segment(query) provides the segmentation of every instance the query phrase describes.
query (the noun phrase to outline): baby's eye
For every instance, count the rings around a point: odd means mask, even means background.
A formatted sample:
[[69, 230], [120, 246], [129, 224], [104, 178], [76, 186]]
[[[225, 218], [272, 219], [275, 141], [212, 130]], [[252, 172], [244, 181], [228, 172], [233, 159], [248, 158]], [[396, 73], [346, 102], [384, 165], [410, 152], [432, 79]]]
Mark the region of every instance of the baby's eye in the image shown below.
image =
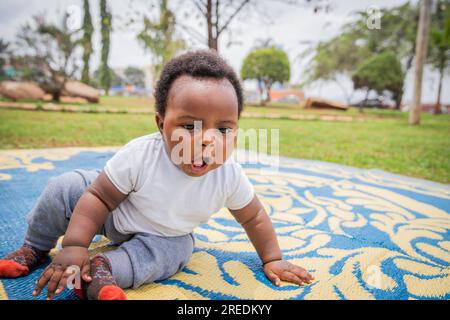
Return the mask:
[[223, 134], [227, 134], [233, 131], [232, 130], [231, 128], [221, 127], [223, 128], [218, 128], [219, 131]]
[[183, 128], [190, 131], [193, 130], [194, 130], [194, 124], [188, 124], [186, 125], [182, 125]]

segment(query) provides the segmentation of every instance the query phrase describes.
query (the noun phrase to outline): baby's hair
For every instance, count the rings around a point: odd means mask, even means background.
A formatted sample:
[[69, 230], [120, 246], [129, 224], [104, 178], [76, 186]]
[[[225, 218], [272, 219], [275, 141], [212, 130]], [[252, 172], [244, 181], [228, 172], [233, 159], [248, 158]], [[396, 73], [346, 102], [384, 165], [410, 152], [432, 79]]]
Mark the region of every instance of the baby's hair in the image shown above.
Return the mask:
[[243, 108], [243, 94], [240, 82], [235, 72], [219, 54], [212, 50], [200, 50], [183, 54], [170, 60], [164, 67], [156, 86], [154, 94], [156, 105], [156, 111], [163, 117], [164, 117], [170, 89], [173, 82], [182, 75], [187, 75], [196, 78], [226, 79], [231, 83], [235, 90], [238, 102], [238, 118]]

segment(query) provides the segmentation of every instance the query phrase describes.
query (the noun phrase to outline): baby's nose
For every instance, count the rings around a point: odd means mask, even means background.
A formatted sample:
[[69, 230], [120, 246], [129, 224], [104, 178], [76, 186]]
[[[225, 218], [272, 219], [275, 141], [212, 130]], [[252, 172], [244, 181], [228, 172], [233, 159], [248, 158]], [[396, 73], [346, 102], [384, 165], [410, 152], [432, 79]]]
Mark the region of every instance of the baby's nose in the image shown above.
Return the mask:
[[215, 139], [214, 135], [206, 131], [206, 132], [203, 133], [202, 138], [202, 146], [205, 147], [213, 143]]
[[206, 147], [212, 144], [212, 141], [203, 141], [202, 143], [202, 147]]

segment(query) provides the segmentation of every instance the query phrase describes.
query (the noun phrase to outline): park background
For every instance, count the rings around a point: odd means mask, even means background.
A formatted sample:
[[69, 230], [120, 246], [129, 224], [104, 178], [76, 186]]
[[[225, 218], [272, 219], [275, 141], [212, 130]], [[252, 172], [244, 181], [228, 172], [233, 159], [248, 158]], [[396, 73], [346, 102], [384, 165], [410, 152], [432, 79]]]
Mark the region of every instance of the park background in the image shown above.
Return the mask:
[[[135, 137], [154, 131], [152, 90], [163, 65], [171, 57], [187, 50], [210, 48], [217, 49], [243, 79], [246, 92], [246, 106], [241, 123], [242, 128], [280, 128], [280, 154], [284, 156], [327, 161], [363, 168], [379, 168], [392, 172], [446, 183], [450, 182], [449, 53], [449, 1], [432, 1], [427, 56], [424, 66], [421, 101], [422, 112], [420, 125], [408, 125], [408, 114], [413, 104], [417, 28], [419, 21], [419, 1], [306, 1], [301, 0], [225, 1], [176, 0], [166, 1], [3, 1], [0, 5], [1, 24], [0, 33], [2, 96], [0, 103], [0, 149], [82, 146], [122, 145]], [[40, 88], [19, 88], [20, 83], [30, 86], [30, 82]], [[90, 86], [84, 88], [78, 81]]]

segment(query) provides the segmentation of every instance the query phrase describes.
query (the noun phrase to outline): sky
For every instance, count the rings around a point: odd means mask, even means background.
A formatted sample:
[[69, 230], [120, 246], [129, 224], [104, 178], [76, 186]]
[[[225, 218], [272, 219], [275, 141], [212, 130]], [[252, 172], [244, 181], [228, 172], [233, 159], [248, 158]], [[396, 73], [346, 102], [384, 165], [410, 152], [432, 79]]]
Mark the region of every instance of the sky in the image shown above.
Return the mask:
[[[257, 0], [262, 3], [258, 8], [264, 14], [257, 14], [251, 6], [241, 14], [231, 25], [231, 38], [233, 42], [229, 47], [227, 44], [230, 38], [229, 34], [224, 34], [219, 43], [220, 54], [239, 72], [243, 60], [258, 40], [270, 38], [287, 52], [291, 63], [291, 82], [296, 83], [304, 81], [305, 61], [298, 57], [301, 52], [319, 42], [339, 34], [342, 26], [353, 19], [355, 11], [365, 11], [372, 6], [382, 8], [403, 4], [406, 0], [330, 0], [331, 10], [317, 14], [306, 3], [295, 6], [283, 4], [278, 0]], [[142, 66], [151, 64], [151, 56], [136, 39], [137, 25], [126, 27], [124, 22], [132, 15], [147, 13], [151, 16], [156, 10], [150, 10], [149, 4], [152, 0], [108, 0], [113, 16], [113, 25], [114, 31], [111, 38], [110, 65], [114, 68], [122, 68], [128, 66]], [[33, 15], [44, 14], [47, 19], [54, 20], [68, 10], [82, 14], [82, 0], [1, 0], [0, 5], [0, 38], [13, 41], [21, 25], [29, 21]], [[192, 14], [186, 17], [185, 12], [194, 12], [188, 0], [171, 0], [170, 5], [179, 21], [205, 36], [207, 27], [199, 25], [200, 20]], [[345, 97], [340, 88], [335, 83], [310, 85], [304, 89], [306, 96], [317, 96], [344, 101]], [[438, 74], [426, 67], [423, 85], [423, 102], [430, 103], [436, 100], [438, 80]], [[100, 35], [97, 27], [93, 40], [95, 49], [91, 62], [92, 70], [96, 69], [100, 60]], [[193, 49], [206, 48], [204, 43], [194, 39], [183, 27], [177, 31], [188, 41], [189, 47]], [[409, 103], [412, 99], [413, 75], [411, 70], [406, 79], [404, 102]], [[442, 101], [450, 104], [450, 77], [445, 76], [442, 93]], [[99, 15], [98, 0], [90, 0], [91, 10], [94, 26], [99, 25]], [[348, 91], [353, 90], [350, 79], [342, 78], [341, 84]], [[365, 93], [357, 91], [353, 97], [354, 101], [361, 100]]]

